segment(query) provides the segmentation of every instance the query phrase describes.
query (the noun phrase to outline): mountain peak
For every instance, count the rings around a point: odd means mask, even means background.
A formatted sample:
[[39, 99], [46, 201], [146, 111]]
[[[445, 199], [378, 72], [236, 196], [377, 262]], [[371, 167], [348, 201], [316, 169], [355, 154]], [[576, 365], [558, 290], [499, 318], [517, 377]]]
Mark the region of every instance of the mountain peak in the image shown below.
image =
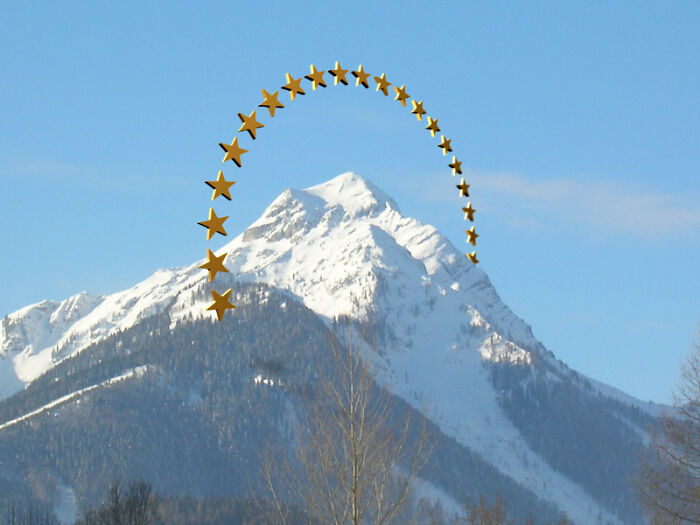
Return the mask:
[[[218, 274], [210, 284], [198, 261], [186, 267], [159, 271], [129, 289], [101, 297], [80, 293], [61, 302], [43, 301], [0, 319], [0, 399], [11, 396], [61, 362], [109, 336], [127, 331], [148, 317], [166, 313], [171, 328], [206, 316], [212, 323], [209, 289], [233, 288], [232, 283], [254, 282], [271, 288], [248, 298], [239, 293], [232, 298], [247, 324], [246, 301], [266, 302], [272, 293], [284, 293], [279, 308], [286, 308], [288, 298], [303, 304], [328, 323], [337, 315], [368, 320], [377, 341], [376, 351], [365, 352], [382, 386], [415, 408], [435, 407], [434, 421], [453, 447], [461, 445], [511, 481], [509, 486], [527, 487], [538, 500], [553, 502], [580, 523], [594, 523], [596, 514], [607, 523], [622, 523], [605, 509], [612, 509], [611, 498], [589, 496], [599, 480], [596, 455], [581, 456], [581, 451], [609, 436], [617, 444], [607, 449], [605, 457], [617, 456], [635, 446], [628, 436], [640, 436], [638, 443], [645, 439], [647, 422], [640, 409], [654, 416], [654, 408], [568, 369], [535, 338], [529, 327], [501, 301], [485, 273], [474, 265], [434, 227], [401, 214], [394, 200], [369, 181], [349, 171], [313, 187], [284, 190], [253, 224], [223, 247], [227, 272]], [[614, 413], [615, 428], [606, 434], [587, 433], [591, 426], [574, 418], [557, 417], [584, 403], [607, 424]], [[52, 403], [9, 422], [13, 424], [40, 413], [48, 416]], [[562, 449], [574, 458], [565, 471], [557, 455]], [[288, 318], [294, 330], [308, 317]], [[529, 410], [544, 424], [532, 426]], [[460, 468], [475, 471], [471, 458]], [[457, 449], [451, 448], [454, 459], [466, 456]], [[85, 362], [102, 362], [89, 355]], [[51, 426], [58, 414], [51, 410]], [[590, 470], [579, 466], [592, 461]], [[604, 405], [601, 397], [613, 400]]]
[[340, 206], [345, 209], [346, 215], [355, 216], [367, 213], [383, 211], [387, 206], [399, 212], [399, 208], [395, 201], [370, 181], [352, 172], [345, 172], [323, 183], [306, 188], [302, 191], [321, 198], [329, 206]]
[[[284, 239], [299, 241], [312, 230], [320, 225], [325, 232], [332, 224], [334, 228], [342, 221], [373, 220], [385, 213], [401, 214], [398, 204], [382, 190], [370, 181], [352, 172], [346, 172], [320, 184], [303, 189], [287, 188], [268, 206], [261, 216], [244, 231], [242, 239], [246, 242], [261, 239], [274, 242]], [[239, 244], [235, 238], [223, 248], [230, 252]]]

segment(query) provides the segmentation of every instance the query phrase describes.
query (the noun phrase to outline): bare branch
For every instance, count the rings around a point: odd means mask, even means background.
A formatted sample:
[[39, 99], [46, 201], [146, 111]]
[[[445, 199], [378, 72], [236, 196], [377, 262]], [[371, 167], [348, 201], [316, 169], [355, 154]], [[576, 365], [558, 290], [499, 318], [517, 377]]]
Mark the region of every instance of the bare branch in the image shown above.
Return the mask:
[[[345, 320], [334, 324], [328, 343], [328, 369], [322, 368], [317, 386], [319, 390], [318, 402], [306, 410], [306, 418], [295, 431], [299, 445], [294, 458], [295, 469], [300, 475], [293, 482], [297, 500], [302, 502], [309, 518], [318, 522], [338, 525], [371, 523], [385, 525], [410, 523], [411, 494], [418, 474], [426, 462], [431, 449], [428, 444], [424, 420], [415, 443], [407, 447], [412, 426], [408, 415], [398, 427], [389, 420], [396, 415], [387, 392], [377, 385], [369, 361], [363, 352], [376, 352], [375, 340], [368, 336], [365, 325]], [[278, 490], [268, 483], [273, 503], [280, 510]], [[265, 464], [263, 475], [267, 479], [271, 477], [270, 464]]]

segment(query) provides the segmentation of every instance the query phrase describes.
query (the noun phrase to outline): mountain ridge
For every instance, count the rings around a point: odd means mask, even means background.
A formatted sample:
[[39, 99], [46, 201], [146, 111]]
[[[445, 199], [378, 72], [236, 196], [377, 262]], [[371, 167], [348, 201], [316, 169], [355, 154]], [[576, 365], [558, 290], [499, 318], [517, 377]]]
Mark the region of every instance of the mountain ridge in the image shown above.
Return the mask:
[[[373, 317], [385, 336], [383, 353], [367, 356], [374, 361], [380, 383], [417, 409], [428, 405], [437, 409], [435, 420], [443, 432], [485, 459], [506, 476], [568, 512], [578, 523], [585, 523], [591, 508], [601, 508], [579, 483], [557, 470], [534, 444], [501, 399], [504, 393], [494, 381], [495, 367], [510, 366], [516, 379], [526, 372], [533, 379], [525, 380], [554, 388], [563, 383], [585, 392], [586, 388], [656, 417], [659, 408], [589, 379], [569, 369], [536, 339], [530, 327], [503, 303], [484, 271], [471, 264], [436, 228], [400, 214], [398, 205], [375, 185], [353, 173], [344, 173], [326, 182], [303, 190], [288, 189], [281, 193], [251, 225], [216, 252], [225, 253], [229, 274], [218, 273], [211, 288], [226, 289], [234, 283], [264, 284], [297, 300], [327, 322], [336, 316]], [[155, 315], [168, 314], [172, 329], [187, 320], [207, 318], [208, 297], [200, 292], [209, 284], [199, 261], [188, 266], [158, 271], [130, 289], [104, 296], [76, 295], [61, 302], [44, 301], [9, 314], [0, 323], [0, 378], [9, 377], [0, 396], [8, 397], [63, 361], [72, 358], [86, 348]], [[624, 423], [643, 437], [647, 430], [632, 422]], [[623, 523], [610, 514], [610, 523]], [[519, 388], [517, 381], [507, 388]]]
[[[468, 280], [466, 292], [480, 292], [476, 306], [488, 310], [490, 320], [507, 327], [506, 337], [523, 346], [529, 346], [554, 357], [535, 337], [530, 327], [504, 304], [482, 270], [470, 264], [456, 248], [432, 226], [401, 216], [397, 203], [374, 184], [348, 171], [328, 181], [302, 190], [287, 189], [274, 199], [261, 216], [240, 234], [216, 251], [227, 253], [226, 264], [231, 274], [219, 274], [213, 285], [234, 275], [241, 281], [260, 281], [289, 291], [303, 301], [305, 295], [318, 292], [318, 282], [305, 282], [296, 287], [287, 274], [285, 283], [278, 275], [264, 275], [264, 267], [272, 262], [271, 254], [278, 258], [291, 257], [292, 244], [308, 234], [308, 225], [312, 224], [323, 233], [346, 218], [365, 214], [371, 219], [387, 219], [368, 226], [368, 232], [349, 231], [361, 241], [373, 232], [378, 235], [387, 234], [382, 247], [386, 249], [393, 243], [407, 251], [409, 264], [422, 264], [430, 279], [452, 280], [448, 287], [455, 292], [465, 285], [458, 280], [464, 275], [474, 277]], [[5, 378], [0, 389], [0, 398], [6, 397], [43, 373], [60, 360], [117, 330], [122, 330], [174, 300], [173, 309], [182, 317], [189, 315], [205, 315], [206, 304], [199, 302], [196, 307], [186, 307], [187, 291], [206, 279], [206, 273], [198, 268], [202, 260], [187, 266], [156, 270], [151, 276], [129, 289], [106, 295], [92, 295], [84, 291], [60, 301], [45, 300], [23, 307], [0, 320], [0, 378]], [[315, 304], [311, 309], [327, 316], [352, 313], [351, 299], [334, 295], [324, 301], [336, 303], [328, 310], [327, 305]], [[659, 405], [636, 399], [611, 386], [595, 381], [602, 391], [657, 415]], [[248, 261], [252, 243], [262, 240], [266, 245], [286, 239], [287, 245], [276, 251], [258, 250], [258, 258]], [[343, 191], [355, 197], [344, 204], [339, 197]], [[120, 320], [112, 312], [122, 310], [131, 314]], [[264, 240], [258, 238], [261, 232], [268, 232]], [[162, 290], [175, 286], [175, 293]], [[372, 284], [360, 281], [357, 286]], [[364, 247], [366, 258], [371, 252]], [[291, 271], [298, 276], [301, 269]], [[8, 357], [15, 366], [8, 366]], [[317, 243], [315, 237], [308, 245]]]

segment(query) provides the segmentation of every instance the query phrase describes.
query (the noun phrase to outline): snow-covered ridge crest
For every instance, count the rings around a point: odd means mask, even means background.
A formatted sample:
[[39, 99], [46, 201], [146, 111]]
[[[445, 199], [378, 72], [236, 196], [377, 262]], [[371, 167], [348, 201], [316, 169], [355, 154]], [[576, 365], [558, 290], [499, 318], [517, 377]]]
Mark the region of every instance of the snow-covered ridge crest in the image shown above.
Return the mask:
[[[473, 265], [434, 227], [402, 215], [396, 202], [378, 187], [349, 171], [323, 183], [302, 190], [288, 189], [278, 196], [255, 222], [220, 250], [228, 253], [226, 264], [231, 274], [220, 274], [216, 278], [265, 283], [290, 292], [323, 317], [358, 314], [370, 308], [385, 313], [387, 326], [397, 333], [404, 349], [414, 343], [416, 330], [426, 324], [426, 312], [434, 310], [436, 304], [451, 304], [453, 319], [463, 318], [466, 329], [479, 339], [478, 348], [494, 332], [523, 351], [520, 357], [526, 359], [543, 348], [526, 324], [504, 305], [484, 272]], [[96, 296], [82, 293], [60, 302], [46, 301], [20, 309], [0, 320], [0, 397], [6, 397], [20, 389], [60, 361], [88, 346], [153, 314], [168, 311], [175, 322], [188, 316], [205, 316], [208, 302], [206, 272], [198, 268], [202, 260], [185, 267], [156, 271], [151, 277], [126, 290], [105, 296]], [[460, 336], [455, 335], [451, 344], [457, 344]]]
[[346, 172], [324, 183], [307, 188], [303, 191], [309, 194], [318, 196], [330, 206], [341, 206], [349, 216], [355, 216], [365, 213], [380, 212], [387, 206], [400, 213], [398, 205], [392, 198], [372, 183], [352, 172]]
[[[290, 291], [320, 315], [352, 314], [357, 297], [364, 297], [360, 310], [376, 300], [377, 287], [383, 278], [391, 280], [398, 276], [413, 282], [429, 280], [436, 286], [473, 296], [479, 291], [486, 303], [501, 304], [483, 271], [471, 267], [460, 253], [434, 228], [402, 215], [396, 202], [372, 183], [353, 173], [344, 173], [324, 183], [302, 190], [288, 189], [272, 202], [259, 219], [222, 249], [228, 253], [227, 266], [236, 280], [261, 282]], [[168, 310], [175, 321], [189, 315], [204, 316], [208, 297], [198, 295], [206, 286], [206, 273], [198, 268], [199, 262], [186, 267], [159, 271], [130, 289], [104, 296], [93, 296], [84, 292], [63, 301], [46, 301], [23, 308], [5, 317], [0, 323], [0, 397], [7, 397], [35, 379], [58, 362], [87, 346], [156, 313]]]
[[104, 296], [93, 296], [83, 292], [60, 302], [44, 301], [21, 309], [0, 320], [0, 394], [0, 398], [8, 397], [69, 356], [114, 333], [128, 328], [147, 317], [163, 311], [174, 303], [177, 297], [191, 294], [191, 281], [195, 278], [193, 269], [189, 268], [172, 270], [159, 270], [146, 280], [127, 290]]

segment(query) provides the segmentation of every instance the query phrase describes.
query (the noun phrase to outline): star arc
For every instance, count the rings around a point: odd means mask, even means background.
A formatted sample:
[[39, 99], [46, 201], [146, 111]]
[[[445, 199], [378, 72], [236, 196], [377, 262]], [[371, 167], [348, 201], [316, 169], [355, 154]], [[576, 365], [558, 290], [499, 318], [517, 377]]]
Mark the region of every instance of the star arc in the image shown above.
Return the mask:
[[[324, 78], [325, 72], [333, 77], [334, 85], [349, 85], [347, 75], [349, 71], [356, 80], [355, 85], [370, 88], [368, 79], [372, 78], [376, 83], [376, 91], [380, 91], [387, 97], [391, 86], [396, 94], [394, 100], [399, 101], [403, 107], [407, 107], [407, 102], [411, 97], [406, 91], [405, 85], [395, 86], [387, 80], [385, 72], [378, 76], [373, 76], [360, 64], [356, 70], [343, 69], [339, 61], [335, 61], [335, 66], [326, 70], [318, 70], [314, 63], [310, 65], [310, 73], [296, 78], [289, 73], [285, 74], [286, 82], [280, 89], [290, 92], [290, 100], [294, 101], [297, 95], [306, 95], [301, 81], [306, 80], [311, 82], [312, 91], [316, 91], [318, 87], [328, 87]], [[213, 191], [211, 199], [213, 201], [220, 196], [232, 201], [230, 189], [237, 182], [227, 180], [220, 169], [216, 180], [204, 181]], [[438, 124], [438, 119], [428, 116], [423, 106], [423, 100], [418, 101], [411, 99], [411, 112], [419, 122], [426, 116], [427, 122], [426, 128], [434, 138], [441, 130]], [[228, 216], [219, 217], [210, 207], [208, 219], [197, 223], [207, 229], [207, 241], [217, 233], [227, 236], [224, 224]], [[225, 153], [222, 163], [232, 160], [238, 167], [242, 167], [241, 156], [249, 151], [239, 146], [238, 137], [234, 137], [231, 143], [218, 143]], [[219, 256], [207, 248], [207, 261], [199, 267], [208, 271], [210, 283], [219, 272], [229, 272], [222, 263], [227, 254]], [[248, 115], [238, 112], [238, 116], [242, 123], [237, 132], [247, 132], [253, 140], [257, 140], [257, 130], [266, 126], [257, 120], [255, 109]], [[206, 309], [215, 311], [220, 322], [226, 310], [236, 308], [230, 301], [231, 289], [223, 294], [211, 290], [214, 303]], [[257, 106], [267, 108], [270, 117], [274, 117], [277, 109], [286, 108], [278, 99], [280, 90], [269, 92], [262, 88], [263, 101]], [[462, 164], [454, 154], [452, 160], [448, 165], [454, 175], [463, 175]], [[451, 140], [442, 135], [438, 146], [442, 151], [443, 156], [452, 151]], [[466, 207], [461, 207], [464, 214], [464, 220], [474, 221], [475, 210], [469, 201]], [[468, 243], [475, 246], [478, 235], [473, 225], [466, 231]], [[469, 197], [469, 186], [463, 177], [457, 187], [460, 191], [460, 196]], [[476, 265], [479, 261], [475, 251], [466, 254], [467, 258]]]

